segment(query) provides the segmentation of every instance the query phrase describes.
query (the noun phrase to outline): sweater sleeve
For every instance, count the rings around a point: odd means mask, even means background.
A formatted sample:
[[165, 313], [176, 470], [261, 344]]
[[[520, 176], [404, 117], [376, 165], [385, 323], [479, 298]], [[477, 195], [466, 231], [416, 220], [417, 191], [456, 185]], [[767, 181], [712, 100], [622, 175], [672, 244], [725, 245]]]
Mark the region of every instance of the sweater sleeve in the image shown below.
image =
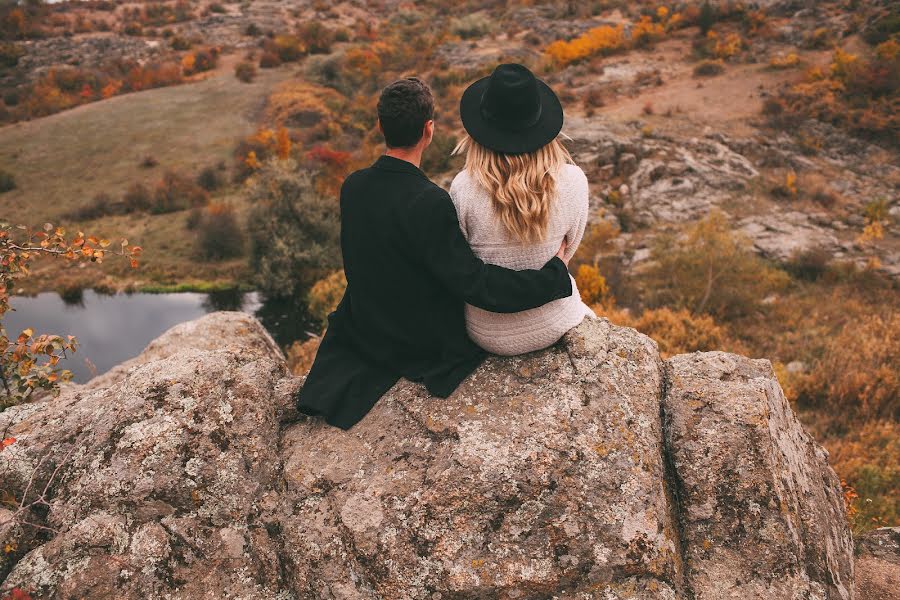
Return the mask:
[[578, 166], [571, 165], [566, 168], [567, 177], [572, 177], [565, 190], [569, 197], [565, 198], [566, 204], [566, 209], [570, 214], [570, 225], [566, 235], [567, 242], [566, 259], [570, 260], [577, 250], [583, 238], [589, 215], [589, 190], [587, 178], [582, 170]]
[[484, 263], [474, 254], [463, 235], [454, 206], [446, 192], [434, 186], [413, 203], [406, 217], [406, 229], [411, 246], [410, 250], [437, 279], [455, 296], [467, 303], [491, 312], [510, 313], [536, 308], [554, 300], [570, 296], [572, 292], [571, 280], [565, 264], [556, 256], [541, 269], [516, 271]]

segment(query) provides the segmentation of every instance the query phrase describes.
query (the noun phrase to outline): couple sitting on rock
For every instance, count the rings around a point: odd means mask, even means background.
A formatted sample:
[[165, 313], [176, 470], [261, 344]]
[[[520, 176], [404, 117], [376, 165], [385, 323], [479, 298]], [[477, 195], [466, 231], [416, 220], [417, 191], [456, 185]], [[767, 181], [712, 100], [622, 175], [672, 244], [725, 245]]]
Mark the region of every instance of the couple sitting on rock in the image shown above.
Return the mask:
[[419, 169], [420, 160], [434, 133], [434, 105], [430, 89], [417, 78], [402, 79], [384, 88], [378, 103], [378, 125], [388, 149], [372, 166], [349, 175], [341, 188], [341, 246], [348, 287], [336, 310], [329, 316], [327, 330], [297, 402], [300, 413], [321, 416], [330, 424], [348, 430], [402, 377], [423, 383], [432, 395], [447, 398], [490, 352], [505, 355], [521, 354], [550, 346], [592, 311], [583, 303], [566, 266], [582, 238], [588, 215], [588, 182], [558, 138], [564, 121], [562, 106], [553, 91], [522, 65], [506, 64], [467, 88], [460, 102], [460, 116], [467, 133], [454, 152], [466, 154], [465, 168], [453, 180], [449, 195]]

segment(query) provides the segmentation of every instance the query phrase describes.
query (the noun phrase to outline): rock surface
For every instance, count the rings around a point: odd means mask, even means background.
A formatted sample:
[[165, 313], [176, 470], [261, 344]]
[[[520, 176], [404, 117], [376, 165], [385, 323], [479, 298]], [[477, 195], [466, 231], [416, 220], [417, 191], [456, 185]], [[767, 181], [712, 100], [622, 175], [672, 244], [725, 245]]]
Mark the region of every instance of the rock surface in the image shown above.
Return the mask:
[[900, 587], [900, 527], [886, 527], [877, 529], [862, 536], [857, 542], [856, 575], [856, 584], [857, 598], [867, 600], [891, 600], [895, 598]]
[[0, 414], [0, 429], [17, 440], [0, 453], [0, 487], [24, 508], [0, 513], [0, 543], [16, 548], [0, 564], [0, 596], [18, 586], [38, 598], [433, 598], [684, 599], [761, 598], [848, 599], [853, 591], [852, 546], [837, 481], [824, 452], [794, 419], [768, 363], [722, 353], [682, 355], [663, 362], [653, 341], [631, 329], [612, 326], [607, 320], [587, 320], [549, 350], [520, 357], [490, 359], [447, 400], [435, 400], [416, 384], [401, 381], [362, 422], [347, 433], [294, 414], [290, 398], [303, 381], [288, 374], [282, 355], [260, 324], [246, 314], [221, 312], [172, 328], [137, 358], [57, 399], [15, 407]]

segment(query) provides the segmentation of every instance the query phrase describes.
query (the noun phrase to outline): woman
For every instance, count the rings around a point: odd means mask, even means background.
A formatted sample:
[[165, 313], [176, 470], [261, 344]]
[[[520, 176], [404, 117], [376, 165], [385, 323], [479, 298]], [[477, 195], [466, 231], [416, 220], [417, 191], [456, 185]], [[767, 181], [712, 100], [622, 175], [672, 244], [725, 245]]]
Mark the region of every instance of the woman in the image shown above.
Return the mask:
[[[563, 121], [562, 107], [555, 93], [521, 64], [505, 64], [497, 67], [491, 76], [475, 82], [465, 92], [461, 100], [460, 113], [467, 134], [453, 152], [466, 155], [465, 168], [453, 180], [450, 193], [458, 214], [461, 228], [475, 253], [485, 262], [513, 269], [538, 269], [557, 253], [563, 238], [567, 239], [566, 262], [575, 253], [584, 233], [588, 215], [588, 184], [584, 173], [573, 161], [559, 139]], [[503, 355], [521, 354], [547, 347], [593, 312], [581, 300], [573, 278], [572, 295], [535, 309], [509, 314], [492, 313], [470, 305], [466, 306], [467, 329], [472, 340], [487, 351]]]

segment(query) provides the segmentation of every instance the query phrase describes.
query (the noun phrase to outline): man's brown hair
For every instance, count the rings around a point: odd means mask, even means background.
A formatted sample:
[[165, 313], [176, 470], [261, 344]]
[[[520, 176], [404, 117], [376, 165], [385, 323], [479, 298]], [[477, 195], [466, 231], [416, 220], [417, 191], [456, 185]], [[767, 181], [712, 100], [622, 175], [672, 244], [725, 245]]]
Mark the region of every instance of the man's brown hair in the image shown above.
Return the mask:
[[434, 100], [430, 89], [425, 83], [413, 76], [395, 82], [383, 89], [377, 107], [378, 117], [384, 134], [386, 145], [390, 148], [404, 148], [416, 145], [423, 136], [425, 123], [434, 118]]

